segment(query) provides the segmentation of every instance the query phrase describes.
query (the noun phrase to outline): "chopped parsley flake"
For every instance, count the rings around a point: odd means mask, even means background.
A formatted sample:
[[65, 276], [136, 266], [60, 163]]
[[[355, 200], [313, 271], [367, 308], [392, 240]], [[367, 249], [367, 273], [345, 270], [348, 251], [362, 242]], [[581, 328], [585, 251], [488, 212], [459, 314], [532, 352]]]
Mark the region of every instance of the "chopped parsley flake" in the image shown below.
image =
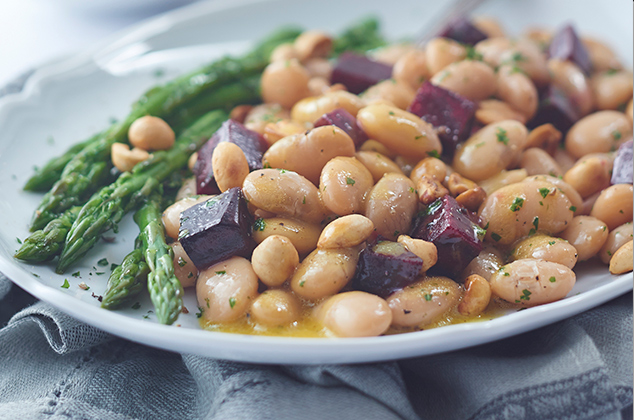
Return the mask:
[[411, 193], [415, 193], [415, 189], [412, 187], [410, 187], [409, 190]]
[[549, 279], [550, 282], [552, 283], [556, 282], [556, 278], [553, 276], [552, 275]]
[[494, 232], [491, 233], [491, 237], [494, 241], [498, 242], [501, 238], [502, 237], [498, 234]]
[[542, 197], [542, 198], [546, 198], [549, 193], [550, 193], [550, 189], [548, 188], [539, 188], [539, 192]]
[[199, 310], [196, 314], [197, 319], [198, 318], [201, 318], [204, 312], [204, 309], [202, 307], [198, 307], [198, 311]]
[[431, 150], [433, 151], [428, 151], [427, 154], [430, 158], [431, 157], [435, 158], [440, 159], [440, 153], [436, 150]]
[[71, 275], [76, 278], [80, 276], [80, 271], [78, 271], [71, 274]]
[[205, 298], [205, 300], [207, 308], [210, 308], [210, 300], [209, 298]]
[[530, 295], [532, 294], [528, 289], [524, 289], [523, 291], [522, 289], [522, 296], [520, 296], [520, 300], [526, 300], [526, 301], [530, 300]]
[[473, 46], [467, 46], [467, 50], [466, 59], [468, 60], [481, 61], [483, 60], [483, 56], [481, 53], [477, 52]]
[[226, 274], [226, 270], [221, 270], [223, 271], [216, 271], [215, 273], [218, 275], [224, 275]]
[[347, 185], [353, 185], [357, 182], [355, 180], [349, 177], [347, 177], [346, 180]]
[[570, 211], [575, 212], [576, 212], [577, 208], [576, 206], [570, 206], [569, 209]]
[[181, 257], [178, 258], [178, 263], [179, 267], [184, 267], [187, 263], [187, 261], [186, 261]]
[[431, 301], [433, 296], [430, 294], [428, 293], [424, 295], [425, 300], [427, 301]]
[[303, 280], [299, 282], [299, 286], [302, 287], [304, 287], [305, 281], [306, 280]]
[[234, 297], [230, 297], [229, 300], [229, 304], [231, 309], [233, 309], [236, 303], [236, 299]]
[[17, 237], [16, 236], [16, 241], [20, 244], [22, 244], [22, 241]]
[[132, 305], [131, 309], [136, 309], [134, 310], [140, 309], [141, 306], [139, 302], [138, 301], [136, 302]]
[[549, 240], [548, 245], [553, 246], [551, 245], [555, 245], [556, 242], [554, 241], [550, 241]]
[[533, 221], [532, 223], [536, 231], [538, 230], [539, 222], [539, 217], [536, 216]]
[[306, 204], [306, 196], [304, 196], [302, 202], [302, 204]]
[[187, 236], [189, 233], [188, 229], [184, 229], [179, 232], [179, 236], [178, 238], [179, 240]]
[[622, 137], [622, 135], [620, 131], [616, 130], [611, 133], [614, 140], [617, 141], [621, 139]]
[[508, 145], [509, 141], [508, 134], [507, 136], [507, 131], [500, 127], [499, 127], [496, 132], [497, 141], [502, 143], [506, 145]]
[[266, 224], [265, 220], [263, 218], [259, 218], [254, 222], [253, 229], [255, 231], [264, 231]]
[[511, 206], [510, 205], [510, 210], [513, 212], [519, 211], [522, 207], [524, 202], [524, 198], [518, 197], [516, 197], [513, 202]]
[[63, 288], [67, 289], [71, 286], [70, 285], [67, 279], [65, 279], [63, 285], [60, 287]]
[[108, 260], [105, 258], [103, 258], [99, 260], [97, 264], [100, 266], [108, 266], [109, 264]]
[[389, 115], [392, 116], [396, 115], [395, 114], [393, 111], [389, 111]]

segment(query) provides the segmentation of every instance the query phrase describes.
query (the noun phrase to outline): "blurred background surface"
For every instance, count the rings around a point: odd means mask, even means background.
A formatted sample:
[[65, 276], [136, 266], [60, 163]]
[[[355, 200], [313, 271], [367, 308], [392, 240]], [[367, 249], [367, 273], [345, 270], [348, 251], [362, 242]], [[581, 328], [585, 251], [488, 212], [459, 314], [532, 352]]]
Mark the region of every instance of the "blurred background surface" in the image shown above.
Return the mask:
[[52, 59], [78, 51], [104, 39], [118, 31], [151, 16], [197, 1], [192, 0], [0, 0], [0, 87], [28, 70]]

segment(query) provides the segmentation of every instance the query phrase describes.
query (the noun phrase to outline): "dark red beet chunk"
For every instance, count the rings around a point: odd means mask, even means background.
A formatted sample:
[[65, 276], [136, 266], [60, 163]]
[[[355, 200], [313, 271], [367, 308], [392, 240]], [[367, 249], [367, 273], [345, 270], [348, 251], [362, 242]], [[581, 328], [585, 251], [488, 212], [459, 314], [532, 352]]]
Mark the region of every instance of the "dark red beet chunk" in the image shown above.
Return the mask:
[[449, 157], [452, 156], [458, 144], [466, 140], [470, 134], [476, 108], [475, 103], [457, 94], [426, 81], [418, 90], [414, 100], [407, 110], [418, 116], [435, 127], [443, 146], [443, 154]]
[[356, 118], [343, 108], [339, 108], [329, 113], [325, 114], [314, 123], [314, 127], [318, 127], [328, 125], [334, 125], [340, 128], [351, 137], [356, 147], [358, 147], [365, 142], [369, 138], [358, 124]]
[[250, 235], [252, 220], [247, 208], [247, 203], [243, 196], [240, 188], [231, 188], [225, 192], [202, 203], [196, 205], [184, 211], [181, 215], [180, 222], [179, 239], [185, 251], [197, 268], [201, 270], [234, 256], [249, 258], [255, 246], [254, 242]]
[[592, 64], [587, 50], [577, 35], [572, 25], [566, 25], [557, 32], [552, 39], [549, 48], [549, 54], [550, 58], [554, 58], [566, 61], [567, 60], [574, 62], [583, 71], [589, 75], [592, 69]]
[[538, 110], [535, 116], [527, 125], [530, 129], [543, 124], [550, 123], [554, 125], [561, 133], [566, 133], [571, 126], [580, 118], [575, 106], [570, 99], [564, 92], [551, 85], [542, 93]]
[[634, 175], [633, 160], [634, 155], [633, 148], [633, 141], [629, 140], [619, 147], [614, 163], [611, 181], [612, 184], [632, 184]]
[[243, 125], [233, 120], [226, 120], [212, 137], [200, 149], [198, 155], [198, 159], [193, 169], [196, 178], [197, 190], [197, 194], [216, 194], [220, 193], [213, 174], [212, 161], [212, 155], [215, 148], [220, 142], [230, 142], [239, 146], [245, 154], [249, 167], [250, 171], [262, 169], [262, 157], [267, 148], [267, 144], [260, 134], [248, 129]]
[[382, 297], [387, 297], [392, 293], [405, 287], [417, 280], [423, 265], [422, 259], [406, 249], [398, 242], [382, 241], [368, 246], [360, 253], [355, 275], [352, 281], [352, 288], [378, 295]]
[[332, 84], [339, 83], [343, 84], [351, 93], [358, 94], [364, 91], [371, 86], [376, 84], [381, 81], [391, 78], [392, 72], [392, 67], [386, 64], [371, 60], [365, 56], [349, 52], [345, 52], [340, 56], [332, 72], [331, 79]]
[[464, 44], [473, 45], [483, 40], [488, 38], [488, 36], [471, 23], [471, 21], [463, 17], [461, 17], [449, 23], [437, 36], [442, 37], [449, 38]]
[[412, 232], [411, 237], [433, 242], [436, 246], [438, 253], [438, 261], [430, 270], [431, 274], [444, 275], [456, 280], [458, 276], [473, 258], [477, 256], [483, 248], [482, 239], [485, 231], [472, 221], [472, 215], [451, 196], [446, 195], [432, 203], [416, 220]]

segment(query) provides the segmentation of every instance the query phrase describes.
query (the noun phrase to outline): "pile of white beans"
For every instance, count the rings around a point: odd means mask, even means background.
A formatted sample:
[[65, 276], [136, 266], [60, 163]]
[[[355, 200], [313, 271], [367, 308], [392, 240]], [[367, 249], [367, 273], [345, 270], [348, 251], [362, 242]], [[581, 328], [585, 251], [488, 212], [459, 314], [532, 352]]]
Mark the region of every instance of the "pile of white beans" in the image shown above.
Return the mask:
[[[263, 105], [236, 107], [231, 116], [262, 135], [270, 145], [263, 158], [264, 169], [250, 172], [243, 151], [232, 143], [220, 143], [212, 157], [214, 175], [221, 191], [240, 186], [256, 221], [252, 235], [258, 244], [250, 260], [236, 256], [199, 272], [178, 243], [179, 213], [210, 196], [196, 196], [193, 179], [183, 185], [177, 201], [162, 215], [167, 235], [173, 239], [175, 273], [185, 287], [195, 287], [200, 315], [209, 328], [290, 335], [310, 324], [315, 336], [373, 336], [428, 327], [441, 319], [477, 319], [499, 304], [521, 308], [564, 299], [575, 283], [575, 263], [593, 258], [606, 264], [614, 275], [632, 270], [632, 184], [609, 185], [617, 147], [632, 137], [632, 72], [623, 68], [614, 53], [598, 40], [583, 38], [595, 71], [588, 77], [574, 63], [547, 58], [543, 48], [553, 33], [531, 29], [515, 40], [507, 37], [497, 21], [476, 17], [475, 24], [489, 36], [473, 50], [450, 39], [433, 38], [422, 50], [403, 43], [374, 52], [374, 59], [393, 64], [393, 77], [374, 86], [358, 96], [328, 82], [332, 65], [327, 59], [332, 43], [328, 35], [313, 30], [305, 33], [293, 44], [279, 46], [262, 76]], [[456, 279], [424, 275], [437, 261], [436, 245], [407, 236], [416, 213], [444, 194], [451, 194], [459, 203], [478, 214], [486, 231], [485, 248]], [[483, 127], [460, 146], [450, 165], [435, 157], [443, 149], [433, 126], [405, 110], [424, 79], [478, 103], [475, 122]], [[425, 261], [417, 282], [385, 298], [349, 289], [361, 250], [374, 232], [402, 245]], [[565, 136], [549, 123], [529, 131], [525, 125], [538, 111], [538, 87], [553, 83], [574, 100], [582, 115]], [[370, 139], [358, 148], [344, 131], [334, 126], [312, 127], [317, 118], [340, 107], [354, 115]], [[134, 151], [125, 150], [122, 158], [129, 160]], [[132, 144], [146, 150], [157, 147]]]

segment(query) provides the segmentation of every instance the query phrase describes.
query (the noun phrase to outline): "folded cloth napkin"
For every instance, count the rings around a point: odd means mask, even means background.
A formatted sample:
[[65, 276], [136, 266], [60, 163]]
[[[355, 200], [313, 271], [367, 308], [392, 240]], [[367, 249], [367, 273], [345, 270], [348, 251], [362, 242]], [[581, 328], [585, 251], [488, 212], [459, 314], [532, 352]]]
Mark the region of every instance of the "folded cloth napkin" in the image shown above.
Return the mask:
[[632, 419], [632, 293], [628, 294], [573, 318], [518, 336], [465, 350], [395, 362], [353, 365], [293, 366], [271, 366], [231, 362], [162, 351], [120, 339], [78, 321], [43, 302], [37, 302], [19, 311], [21, 305], [33, 303], [34, 299], [0, 276], [0, 324], [5, 325], [0, 331], [0, 419], [378, 419], [470, 419], [474, 420], [571, 419]]

